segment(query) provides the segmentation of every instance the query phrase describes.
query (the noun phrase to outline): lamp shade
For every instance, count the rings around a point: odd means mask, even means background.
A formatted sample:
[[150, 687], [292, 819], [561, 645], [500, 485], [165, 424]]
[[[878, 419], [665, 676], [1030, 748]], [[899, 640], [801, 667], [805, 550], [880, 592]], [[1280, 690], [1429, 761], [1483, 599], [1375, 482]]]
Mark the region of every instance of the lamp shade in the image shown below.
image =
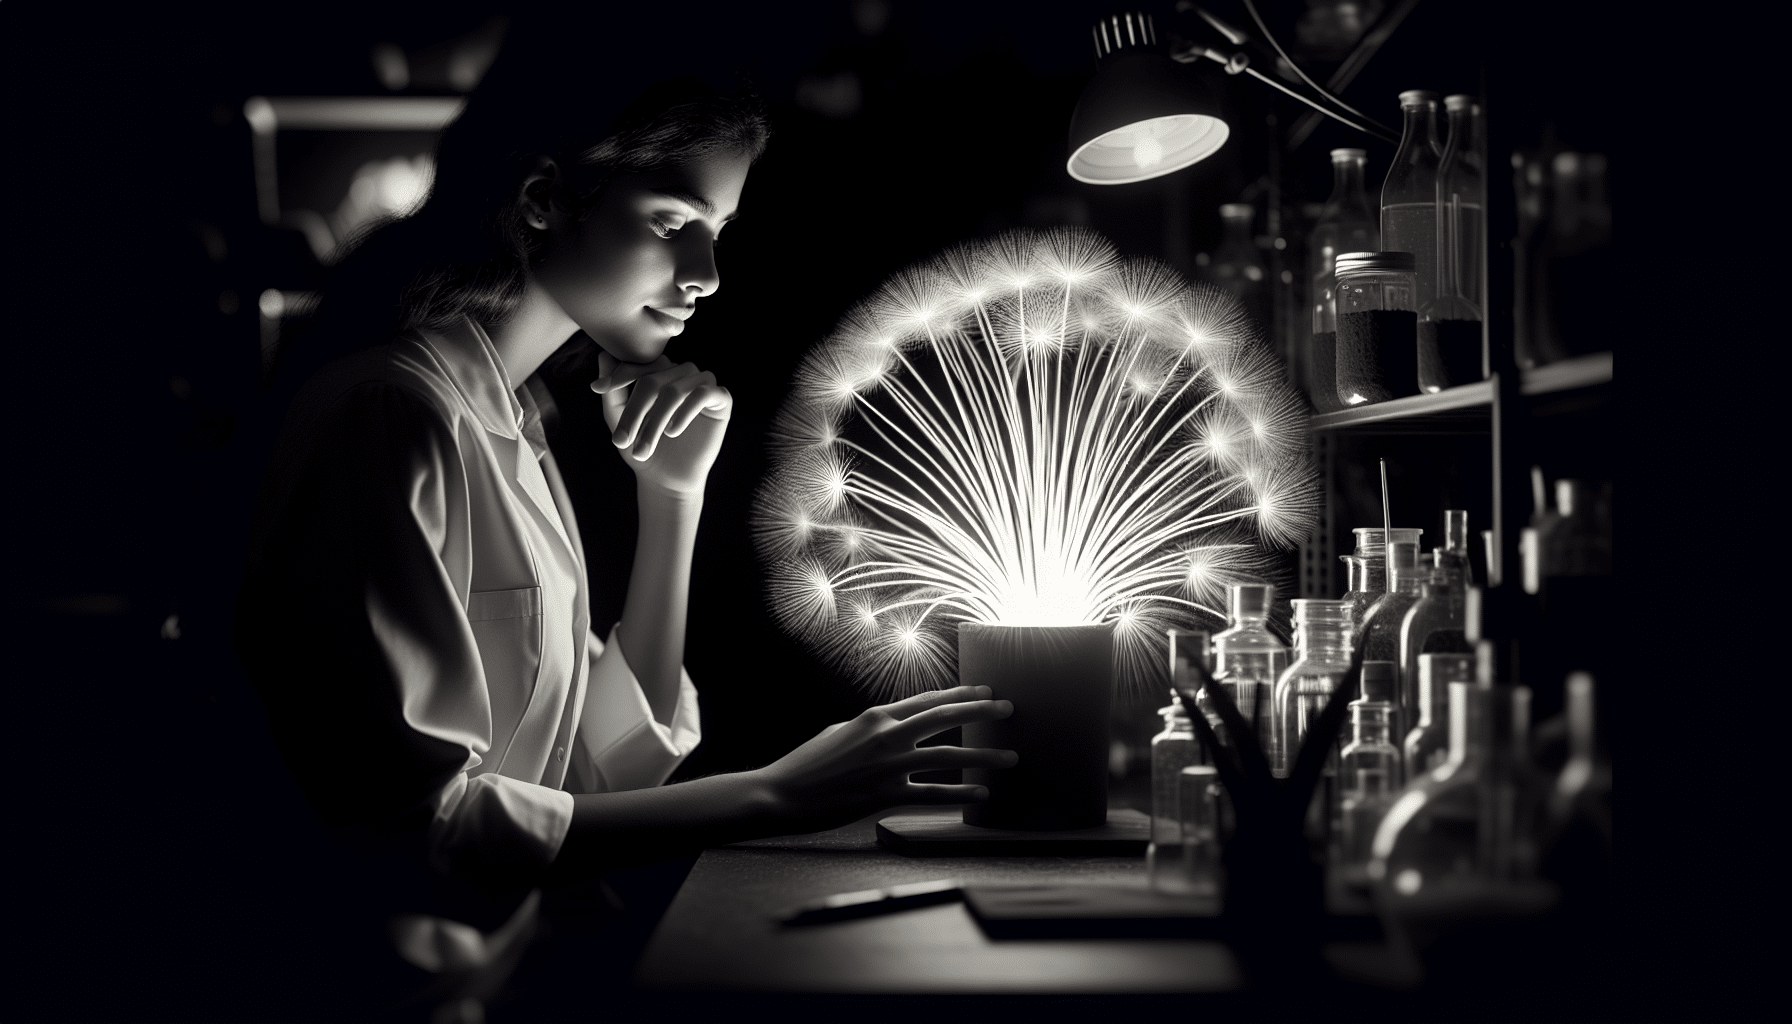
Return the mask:
[[1178, 171], [1215, 153], [1229, 137], [1229, 128], [1220, 115], [1216, 100], [1194, 72], [1154, 50], [1134, 49], [1109, 56], [1083, 93], [1070, 123], [1068, 173], [1077, 180], [1093, 184], [1126, 184]]

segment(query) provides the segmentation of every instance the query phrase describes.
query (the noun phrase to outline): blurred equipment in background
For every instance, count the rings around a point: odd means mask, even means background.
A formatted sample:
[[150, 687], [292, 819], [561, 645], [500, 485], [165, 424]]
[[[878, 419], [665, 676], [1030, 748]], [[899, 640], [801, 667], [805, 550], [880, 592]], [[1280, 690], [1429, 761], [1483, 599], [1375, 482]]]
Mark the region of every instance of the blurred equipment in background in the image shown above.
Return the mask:
[[1312, 332], [1304, 368], [1305, 387], [1317, 412], [1337, 411], [1345, 407], [1338, 397], [1336, 383], [1336, 348], [1337, 314], [1334, 269], [1336, 257], [1342, 253], [1378, 251], [1381, 247], [1376, 213], [1369, 204], [1364, 188], [1366, 153], [1363, 149], [1343, 148], [1331, 150], [1335, 188], [1323, 208], [1309, 241], [1307, 278], [1311, 286]]
[[1223, 227], [1223, 238], [1206, 270], [1207, 280], [1236, 297], [1259, 323], [1267, 323], [1267, 272], [1253, 235], [1254, 206], [1244, 203], [1227, 203], [1218, 208]]

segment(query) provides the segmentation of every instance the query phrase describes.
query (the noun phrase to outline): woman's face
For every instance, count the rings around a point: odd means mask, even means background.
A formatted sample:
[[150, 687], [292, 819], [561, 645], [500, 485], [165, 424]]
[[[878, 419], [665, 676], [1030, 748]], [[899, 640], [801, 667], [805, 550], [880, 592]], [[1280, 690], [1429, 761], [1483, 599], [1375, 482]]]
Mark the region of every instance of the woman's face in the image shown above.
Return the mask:
[[604, 190], [595, 209], [581, 222], [556, 211], [547, 218], [548, 241], [534, 272], [539, 283], [578, 326], [612, 356], [627, 362], [648, 363], [657, 358], [695, 310], [696, 299], [713, 293], [720, 285], [713, 249], [724, 225], [735, 216], [750, 163], [744, 154], [718, 152], [657, 172], [619, 177]]

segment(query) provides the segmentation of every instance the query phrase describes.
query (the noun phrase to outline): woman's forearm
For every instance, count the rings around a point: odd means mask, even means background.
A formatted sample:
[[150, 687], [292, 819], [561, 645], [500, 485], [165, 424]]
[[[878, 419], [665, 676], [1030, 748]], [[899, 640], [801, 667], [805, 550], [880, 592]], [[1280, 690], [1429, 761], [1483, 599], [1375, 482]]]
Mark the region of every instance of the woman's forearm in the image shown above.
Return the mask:
[[553, 875], [567, 878], [656, 861], [709, 847], [790, 831], [786, 821], [789, 816], [763, 772], [752, 771], [707, 777], [673, 785], [613, 793], [575, 795], [572, 825], [552, 868]]
[[628, 663], [640, 684], [655, 717], [661, 724], [670, 724], [677, 705], [683, 661], [692, 554], [703, 501], [702, 494], [671, 494], [642, 484], [638, 489], [639, 526], [633, 564], [618, 634]]

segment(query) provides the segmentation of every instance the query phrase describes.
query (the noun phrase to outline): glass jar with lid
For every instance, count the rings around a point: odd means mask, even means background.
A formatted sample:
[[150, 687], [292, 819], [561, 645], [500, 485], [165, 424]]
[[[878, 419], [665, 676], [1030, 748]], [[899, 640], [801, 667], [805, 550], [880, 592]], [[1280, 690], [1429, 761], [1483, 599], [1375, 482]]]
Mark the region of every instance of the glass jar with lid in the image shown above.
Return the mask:
[[1337, 323], [1336, 379], [1339, 401], [1348, 407], [1419, 394], [1417, 285], [1413, 253], [1388, 251], [1341, 254], [1335, 263]]

